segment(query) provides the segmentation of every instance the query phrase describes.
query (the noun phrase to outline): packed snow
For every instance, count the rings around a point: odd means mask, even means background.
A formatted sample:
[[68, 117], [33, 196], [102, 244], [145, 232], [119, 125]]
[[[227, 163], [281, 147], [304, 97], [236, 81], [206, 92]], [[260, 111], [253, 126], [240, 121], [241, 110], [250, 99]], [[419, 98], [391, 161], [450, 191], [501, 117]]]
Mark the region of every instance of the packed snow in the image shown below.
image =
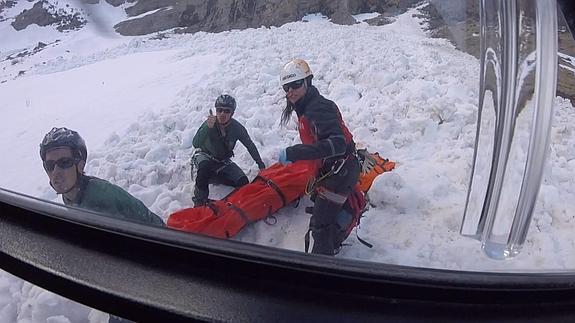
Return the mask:
[[[555, 98], [555, 117], [549, 162], [524, 251], [514, 259], [496, 262], [481, 252], [480, 242], [459, 235], [473, 154], [477, 118], [479, 61], [455, 48], [446, 40], [428, 38], [412, 11], [397, 17], [387, 26], [370, 26], [363, 22], [352, 26], [335, 25], [319, 14], [277, 27], [229, 31], [215, 34], [201, 32], [182, 35], [169, 32], [142, 37], [120, 37], [89, 24], [78, 33], [57, 34], [51, 27], [31, 27], [26, 40], [4, 26], [0, 29], [3, 39], [0, 49], [0, 150], [10, 153], [0, 160], [0, 187], [60, 202], [48, 183], [38, 155], [38, 143], [53, 126], [64, 126], [78, 131], [88, 143], [87, 174], [103, 178], [129, 191], [165, 220], [174, 211], [191, 206], [193, 183], [190, 179], [190, 156], [193, 151], [191, 140], [220, 93], [230, 93], [239, 103], [234, 118], [246, 126], [266, 165], [275, 164], [280, 149], [300, 142], [295, 121], [282, 128], [278, 122], [286, 100], [278, 81], [281, 65], [295, 57], [309, 61], [319, 93], [336, 102], [358, 145], [399, 163], [398, 168], [377, 178], [369, 193], [371, 204], [357, 233], [375, 246], [370, 249], [359, 243], [353, 232], [338, 257], [411, 266], [474, 271], [558, 271], [575, 269], [575, 184], [574, 119], [570, 100]], [[105, 315], [60, 297], [0, 271], [0, 323], [23, 322], [105, 322]], [[256, 223], [244, 229], [235, 240], [303, 252], [309, 217], [303, 210], [312, 203], [304, 199], [297, 208], [287, 207], [276, 213], [277, 224]], [[259, 169], [243, 146], [237, 145], [234, 160], [252, 180]], [[50, 45], [33, 55], [10, 61], [2, 58], [24, 49], [32, 50], [40, 40]], [[232, 188], [211, 186], [211, 198], [222, 198]], [[562, 65], [573, 66], [573, 58], [563, 53]], [[357, 20], [373, 17], [365, 14]]]

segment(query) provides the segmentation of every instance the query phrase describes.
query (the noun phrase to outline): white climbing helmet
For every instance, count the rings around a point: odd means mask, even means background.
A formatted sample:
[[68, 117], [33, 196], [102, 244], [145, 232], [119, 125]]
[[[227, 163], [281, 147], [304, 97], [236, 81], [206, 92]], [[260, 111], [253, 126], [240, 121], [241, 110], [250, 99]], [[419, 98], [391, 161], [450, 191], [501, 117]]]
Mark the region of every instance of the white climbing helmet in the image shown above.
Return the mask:
[[305, 60], [301, 59], [294, 59], [283, 66], [280, 77], [280, 82], [282, 86], [291, 82], [303, 79], [311, 75], [313, 75], [309, 66]]

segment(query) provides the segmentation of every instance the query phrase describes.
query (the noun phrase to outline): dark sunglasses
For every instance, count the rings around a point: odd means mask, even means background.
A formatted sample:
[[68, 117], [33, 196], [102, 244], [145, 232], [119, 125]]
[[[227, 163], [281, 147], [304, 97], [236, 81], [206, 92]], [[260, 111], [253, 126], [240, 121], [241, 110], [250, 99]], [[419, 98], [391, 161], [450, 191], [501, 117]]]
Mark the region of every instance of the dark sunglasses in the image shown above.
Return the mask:
[[67, 169], [75, 165], [76, 161], [76, 159], [69, 157], [65, 157], [59, 159], [55, 161], [51, 160], [47, 160], [43, 162], [43, 166], [46, 171], [48, 172], [52, 172], [55, 168], [56, 164], [60, 169]]
[[286, 93], [288, 92], [290, 88], [294, 90], [298, 89], [304, 85], [305, 79], [301, 79], [301, 80], [294, 81], [283, 85], [283, 88]]
[[217, 109], [216, 107], [216, 112], [219, 113], [224, 113], [229, 114], [233, 111], [231, 109], [223, 108], [218, 107]]

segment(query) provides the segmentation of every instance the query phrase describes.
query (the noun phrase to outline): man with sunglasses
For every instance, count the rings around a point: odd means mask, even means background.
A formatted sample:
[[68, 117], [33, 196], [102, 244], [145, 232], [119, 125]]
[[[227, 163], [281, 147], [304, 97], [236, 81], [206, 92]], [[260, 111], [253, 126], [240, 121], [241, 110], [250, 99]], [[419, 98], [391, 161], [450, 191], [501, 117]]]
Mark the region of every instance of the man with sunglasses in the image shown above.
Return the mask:
[[223, 94], [218, 97], [215, 102], [216, 115], [213, 115], [211, 109], [206, 121], [200, 127], [194, 137], [193, 146], [197, 149], [192, 157], [192, 164], [197, 170], [193, 201], [195, 206], [205, 205], [208, 201], [210, 183], [220, 183], [234, 187], [241, 187], [249, 182], [245, 174], [230, 158], [234, 155], [233, 151], [238, 140], [245, 146], [260, 170], [266, 168], [255, 145], [251, 139], [245, 127], [232, 117], [236, 108], [236, 101], [231, 95]]
[[281, 72], [280, 81], [286, 96], [286, 106], [282, 112], [281, 123], [285, 125], [290, 120], [292, 112], [296, 112], [298, 119], [298, 128], [302, 144], [297, 144], [280, 150], [279, 163], [286, 164], [301, 160], [316, 160], [320, 169], [314, 181], [312, 197], [314, 204], [308, 232], [306, 236], [306, 250], [308, 244], [310, 231], [313, 238], [312, 253], [328, 255], [334, 255], [346, 237], [345, 230], [351, 222], [351, 216], [345, 212], [341, 212], [349, 194], [354, 190], [359, 178], [360, 166], [356, 155], [355, 144], [352, 136], [342, 119], [339, 109], [335, 103], [323, 97], [312, 83], [313, 75], [307, 63], [301, 59], [295, 59], [285, 64]]
[[77, 132], [63, 127], [59, 128], [54, 127], [51, 131], [46, 134], [40, 146], [40, 156], [43, 162], [43, 166], [50, 180], [50, 184], [57, 194], [61, 194], [64, 204], [87, 209], [118, 218], [156, 226], [164, 226], [162, 219], [152, 212], [140, 201], [121, 188], [104, 180], [83, 174], [87, 158], [87, 149], [84, 141]]

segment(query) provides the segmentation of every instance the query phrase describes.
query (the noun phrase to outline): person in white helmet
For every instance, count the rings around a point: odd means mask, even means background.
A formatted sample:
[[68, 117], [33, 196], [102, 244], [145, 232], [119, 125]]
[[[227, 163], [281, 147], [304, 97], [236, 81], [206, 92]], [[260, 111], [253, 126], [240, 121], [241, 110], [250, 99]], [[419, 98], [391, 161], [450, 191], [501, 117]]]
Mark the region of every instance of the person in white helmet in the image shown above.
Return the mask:
[[360, 168], [352, 135], [344, 123], [340, 112], [336, 104], [320, 95], [316, 87], [312, 85], [313, 74], [307, 62], [301, 59], [294, 59], [283, 66], [281, 73], [280, 82], [286, 94], [286, 106], [283, 111], [281, 121], [284, 125], [288, 122], [293, 111], [297, 113], [299, 134], [302, 143], [291, 146], [281, 150], [279, 156], [279, 163], [286, 164], [300, 160], [317, 160], [319, 167], [315, 182], [312, 198], [314, 205], [308, 231], [306, 235], [306, 252], [309, 241], [309, 233], [311, 232], [313, 239], [312, 253], [328, 255], [334, 255], [347, 235], [344, 233], [352, 218], [342, 219], [338, 216], [348, 196], [353, 190], [359, 178]]

